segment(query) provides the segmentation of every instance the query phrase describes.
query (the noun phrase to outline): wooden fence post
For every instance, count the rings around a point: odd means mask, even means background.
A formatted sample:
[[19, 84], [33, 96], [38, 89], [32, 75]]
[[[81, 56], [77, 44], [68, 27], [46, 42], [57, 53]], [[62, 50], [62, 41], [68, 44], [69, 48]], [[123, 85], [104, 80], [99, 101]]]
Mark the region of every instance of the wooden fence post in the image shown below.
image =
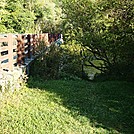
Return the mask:
[[12, 34], [8, 34], [8, 60], [9, 60], [8, 64], [9, 70], [11, 70], [12, 72], [13, 68], [13, 35]]
[[28, 58], [31, 58], [31, 35], [29, 34], [27, 35], [28, 45]]

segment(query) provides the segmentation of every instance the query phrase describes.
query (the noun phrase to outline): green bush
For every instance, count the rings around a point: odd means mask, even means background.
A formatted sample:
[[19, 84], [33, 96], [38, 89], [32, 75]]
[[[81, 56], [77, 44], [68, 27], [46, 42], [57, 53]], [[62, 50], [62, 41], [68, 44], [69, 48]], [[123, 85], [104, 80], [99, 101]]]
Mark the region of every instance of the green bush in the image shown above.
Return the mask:
[[34, 61], [31, 68], [30, 69], [30, 74], [33, 76], [40, 77], [47, 80], [48, 79], [57, 79], [58, 77], [59, 66], [60, 56], [60, 49], [59, 49], [55, 46], [53, 45], [49, 48], [48, 48], [46, 52]]
[[[30, 69], [30, 73], [32, 76], [41, 77], [46, 80], [51, 79], [74, 79], [81, 78], [83, 75], [86, 76], [84, 72], [82, 75], [81, 57], [79, 53], [79, 51], [74, 52], [76, 51], [71, 50], [72, 48], [72, 46], [64, 47], [66, 46], [58, 47], [55, 45], [51, 45], [43, 55], [35, 60], [32, 65]], [[88, 77], [84, 77], [86, 78]]]

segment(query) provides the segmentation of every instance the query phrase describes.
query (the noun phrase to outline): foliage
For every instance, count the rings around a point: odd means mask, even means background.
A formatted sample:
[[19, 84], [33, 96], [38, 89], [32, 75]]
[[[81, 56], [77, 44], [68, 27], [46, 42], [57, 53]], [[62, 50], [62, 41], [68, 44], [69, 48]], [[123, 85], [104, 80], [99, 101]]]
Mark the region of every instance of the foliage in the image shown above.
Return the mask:
[[32, 65], [32, 67], [30, 69], [30, 74], [33, 76], [40, 77], [47, 80], [48, 79], [57, 79], [58, 77], [60, 62], [61, 51], [57, 46], [53, 45], [51, 45], [50, 48], [47, 48], [46, 52], [40, 56], [40, 57], [36, 59]]
[[[133, 25], [134, 19], [133, 15], [134, 9], [134, 2], [130, 0], [110, 0], [112, 1], [106, 0], [96, 0], [92, 1], [86, 0], [65, 0], [63, 6], [63, 11], [65, 15], [64, 21], [64, 25], [66, 35], [70, 38], [74, 39], [80, 43], [90, 52], [90, 54], [84, 53], [85, 59], [85, 65], [94, 67], [102, 72], [106, 73], [110, 75], [117, 75], [122, 77], [126, 77], [132, 79], [134, 76], [133, 68], [134, 66], [133, 58], [134, 52], [134, 48], [133, 41], [134, 43]], [[96, 66], [93, 62], [95, 60], [99, 60], [104, 62], [101, 62], [100, 66]]]
[[[80, 53], [81, 53], [81, 45], [77, 44], [78, 45], [74, 44], [77, 42], [74, 41], [70, 41], [72, 42], [67, 42], [67, 44], [64, 44], [62, 47], [62, 52], [61, 63], [61, 67], [60, 69], [61, 73], [68, 75], [70, 75], [70, 80], [73, 77], [80, 78], [84, 79], [88, 79], [87, 75], [84, 70], [83, 68], [82, 70], [82, 57]], [[84, 78], [83, 76], [84, 74]]]
[[[35, 77], [40, 77], [44, 79], [78, 79], [84, 77], [81, 75], [87, 75], [83, 72], [82, 71], [81, 57], [80, 52], [80, 46], [70, 45], [71, 46], [62, 45], [59, 47], [55, 45], [57, 44], [53, 44], [48, 48], [47, 48], [46, 52], [40, 57], [35, 61], [33, 63], [30, 69], [31, 75]], [[89, 78], [85, 77], [83, 78], [87, 79]]]
[[34, 19], [34, 15], [29, 11], [26, 9], [24, 9], [22, 4], [21, 1], [12, 0], [11, 2], [11, 0], [7, 0], [4, 7], [2, 7], [3, 12], [1, 12], [1, 17], [0, 15], [1, 20], [0, 22], [3, 27], [5, 27], [5, 29], [1, 31], [0, 32], [8, 33], [11, 32], [17, 32], [21, 33], [26, 31], [26, 28], [29, 22], [33, 23]]
[[33, 33], [47, 32], [51, 32], [53, 28], [54, 26], [56, 31], [57, 26], [59, 26], [61, 13], [61, 9], [58, 5], [59, 2], [54, 0], [53, 1], [45, 0], [47, 1], [41, 0], [2, 0], [0, 3], [0, 28], [1, 26], [0, 32], [3, 33], [10, 33], [8, 32], [17, 33], [30, 33], [35, 32]]

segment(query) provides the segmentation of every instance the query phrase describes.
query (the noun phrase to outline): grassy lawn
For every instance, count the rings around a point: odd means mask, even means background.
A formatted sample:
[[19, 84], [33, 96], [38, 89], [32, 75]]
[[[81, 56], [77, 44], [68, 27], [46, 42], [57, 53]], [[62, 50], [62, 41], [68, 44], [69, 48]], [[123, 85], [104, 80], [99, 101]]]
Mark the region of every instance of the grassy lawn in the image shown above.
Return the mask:
[[133, 134], [134, 132], [134, 85], [133, 83], [125, 82], [112, 81], [106, 82], [96, 82], [76, 81], [61, 81], [63, 80], [43, 81], [34, 79], [30, 79], [28, 84], [19, 91], [12, 93], [6, 93], [2, 96], [0, 96], [0, 134], [116, 134], [120, 133], [129, 134]]

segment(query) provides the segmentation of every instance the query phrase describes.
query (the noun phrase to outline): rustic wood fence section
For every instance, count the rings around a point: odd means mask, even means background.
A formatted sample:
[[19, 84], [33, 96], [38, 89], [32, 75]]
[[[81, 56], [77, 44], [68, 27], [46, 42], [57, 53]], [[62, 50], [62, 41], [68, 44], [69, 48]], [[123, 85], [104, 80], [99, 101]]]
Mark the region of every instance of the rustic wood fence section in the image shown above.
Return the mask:
[[16, 61], [15, 57], [17, 56], [15, 51], [16, 51], [17, 44], [16, 37], [14, 35], [10, 34], [2, 36], [0, 38], [0, 69], [6, 69], [13, 70], [13, 64], [17, 62]]
[[51, 34], [45, 33], [43, 34], [0, 34], [0, 91], [0, 95], [2, 95], [1, 93], [3, 93], [6, 89], [10, 87], [12, 92], [17, 88], [19, 88], [21, 84], [20, 83], [21, 80], [25, 79], [27, 75], [29, 75], [30, 64], [36, 58], [41, 55], [48, 50], [47, 48], [53, 44], [57, 45], [57, 46], [63, 42], [58, 40], [60, 38], [62, 38], [62, 35], [58, 34]]
[[45, 48], [49, 43], [48, 40], [48, 33], [44, 33], [46, 34], [15, 34], [17, 35], [12, 34], [0, 35], [0, 70], [8, 70], [12, 71], [15, 65], [19, 65], [19, 66], [26, 63], [26, 59], [30, 59], [32, 58]]

